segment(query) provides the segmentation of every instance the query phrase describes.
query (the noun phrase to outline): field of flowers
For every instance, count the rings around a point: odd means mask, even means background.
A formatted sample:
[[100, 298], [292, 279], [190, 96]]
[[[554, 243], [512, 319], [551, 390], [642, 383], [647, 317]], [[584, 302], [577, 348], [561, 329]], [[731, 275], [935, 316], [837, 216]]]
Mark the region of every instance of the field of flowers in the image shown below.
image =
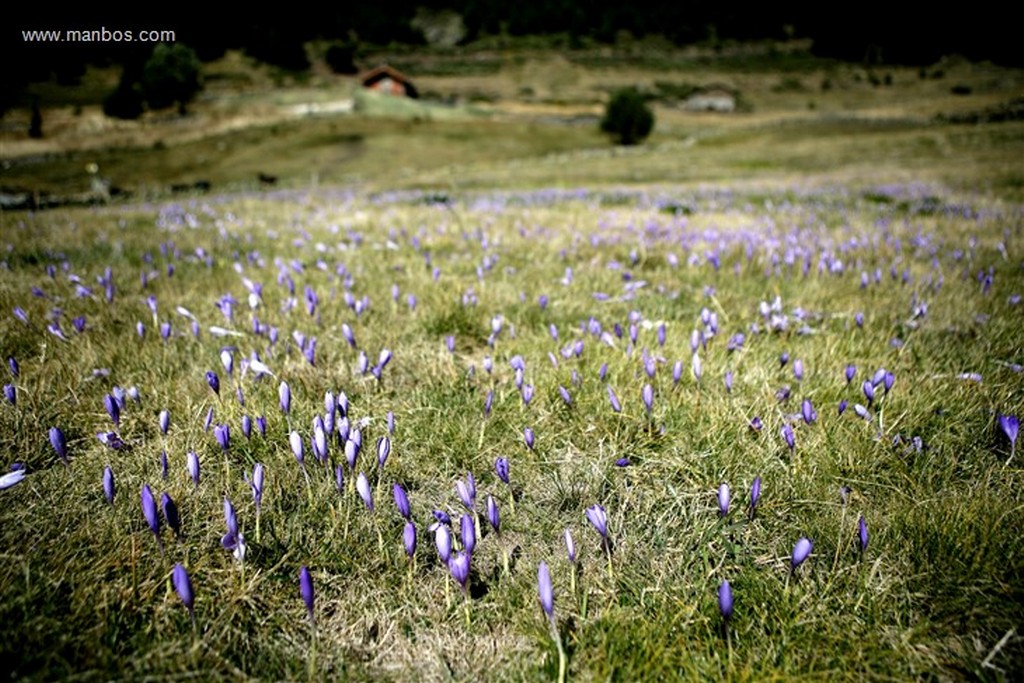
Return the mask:
[[903, 184], [865, 188], [784, 186], [740, 190], [671, 188], [367, 194], [331, 190], [211, 197], [174, 203], [5, 215], [0, 243], [0, 347], [5, 365], [0, 413], [0, 659], [13, 679], [77, 680], [214, 678], [428, 680], [619, 680], [1000, 678], [1022, 676], [1024, 579], [1022, 459], [1015, 451], [1024, 398], [1024, 211], [1020, 205], [934, 186]]

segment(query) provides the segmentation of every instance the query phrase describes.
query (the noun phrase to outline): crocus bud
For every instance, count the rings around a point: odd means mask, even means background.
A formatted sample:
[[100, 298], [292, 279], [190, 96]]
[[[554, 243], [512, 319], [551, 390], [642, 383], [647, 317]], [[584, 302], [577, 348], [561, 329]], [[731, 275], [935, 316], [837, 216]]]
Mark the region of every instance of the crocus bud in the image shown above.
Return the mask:
[[291, 394], [289, 385], [286, 382], [282, 381], [279, 386], [278, 390], [279, 398], [279, 404], [281, 411], [287, 415], [290, 411], [291, 401]]
[[861, 553], [865, 552], [868, 546], [868, 532], [866, 522], [862, 514], [859, 519], [858, 528], [860, 549]]
[[407, 521], [404, 528], [403, 535], [403, 542], [407, 556], [411, 559], [415, 553], [417, 542], [416, 528], [412, 521]]
[[104, 470], [103, 477], [103, 487], [105, 496], [109, 504], [113, 504], [115, 493], [115, 484], [113, 472], [109, 465], [107, 465]]
[[372, 512], [374, 509], [374, 505], [372, 497], [372, 492], [366, 475], [362, 472], [360, 472], [357, 478], [356, 486], [359, 494], [363, 500], [367, 508]]
[[447, 525], [442, 524], [438, 524], [435, 530], [435, 544], [437, 548], [439, 557], [442, 562], [446, 563], [450, 560], [452, 548], [452, 542], [450, 532]]
[[718, 491], [718, 503], [721, 517], [728, 515], [730, 500], [730, 489], [727, 483], [722, 483]]
[[809, 556], [813, 547], [812, 541], [805, 537], [801, 537], [795, 545], [792, 555], [791, 562], [791, 569], [794, 570], [804, 562]]
[[158, 422], [161, 433], [165, 435], [167, 434], [169, 427], [169, 422], [170, 418], [169, 411], [165, 409], [160, 411], [158, 418]]
[[730, 619], [733, 612], [733, 598], [731, 588], [728, 580], [723, 580], [718, 593], [719, 607], [723, 618], [727, 623]]
[[306, 566], [302, 566], [299, 573], [300, 593], [303, 600], [306, 606], [311, 624], [315, 621], [314, 616], [314, 589], [312, 579], [309, 571]]
[[194, 613], [194, 594], [192, 584], [188, 573], [181, 563], [177, 563], [174, 568], [172, 574], [172, 582], [176, 591], [183, 603], [189, 611], [190, 615]]
[[181, 532], [180, 527], [180, 516], [176, 505], [168, 493], [164, 492], [161, 496], [161, 505], [163, 512], [164, 518], [176, 537], [180, 537]]
[[545, 561], [541, 561], [539, 565], [538, 574], [538, 589], [540, 602], [543, 610], [550, 620], [554, 618], [553, 591], [552, 583], [548, 567]]
[[573, 538], [570, 529], [566, 528], [564, 532], [564, 540], [569, 561], [572, 563], [576, 563], [576, 546]]
[[500, 480], [507, 485], [509, 484], [509, 460], [505, 457], [498, 457], [495, 462], [495, 467], [496, 473]]
[[411, 516], [410, 506], [407, 495], [404, 489], [400, 484], [396, 483], [393, 488], [393, 495], [396, 506], [399, 512], [403, 518], [410, 520]]
[[219, 378], [213, 371], [206, 371], [206, 380], [210, 388], [219, 396], [220, 385]]
[[65, 436], [59, 427], [51, 427], [49, 431], [49, 439], [52, 446], [57, 455], [67, 464], [68, 456]]

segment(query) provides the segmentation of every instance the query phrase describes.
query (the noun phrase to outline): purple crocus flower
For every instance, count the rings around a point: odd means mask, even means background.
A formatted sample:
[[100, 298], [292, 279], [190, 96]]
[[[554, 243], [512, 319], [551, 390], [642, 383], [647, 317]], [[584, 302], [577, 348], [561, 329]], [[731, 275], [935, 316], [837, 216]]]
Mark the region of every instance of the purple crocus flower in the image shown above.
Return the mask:
[[300, 569], [299, 574], [300, 594], [306, 606], [309, 617], [311, 623], [315, 623], [314, 612], [314, 602], [315, 596], [312, 578], [307, 567], [303, 565]]
[[449, 528], [446, 524], [438, 523], [435, 528], [435, 544], [438, 551], [438, 555], [442, 562], [448, 563], [451, 557], [452, 545], [451, 534]]
[[212, 405], [208, 410], [204, 420], [204, 431], [208, 432], [212, 425], [214, 414], [214, 410]]
[[344, 473], [343, 468], [340, 464], [335, 467], [335, 480], [336, 488], [339, 493], [343, 492], [344, 488]]
[[267, 423], [265, 417], [261, 415], [255, 418], [255, 423], [262, 437], [266, 436]]
[[862, 390], [868, 402], [868, 407], [872, 404], [875, 398], [875, 394], [874, 387], [873, 383], [869, 380], [865, 380], [862, 385]]
[[256, 463], [254, 467], [252, 478], [247, 480], [252, 490], [255, 507], [258, 516], [261, 506], [265, 476], [264, 471], [264, 467], [262, 463]]
[[68, 462], [68, 455], [65, 435], [59, 427], [51, 427], [49, 431], [49, 439], [52, 446], [59, 458], [67, 464]]
[[289, 433], [289, 444], [294, 456], [301, 466], [304, 462], [304, 450], [302, 438], [296, 430]]
[[104, 396], [104, 406], [115, 426], [115, 427], [119, 427], [120, 415], [120, 407], [118, 402], [113, 395], [108, 394]]
[[613, 389], [610, 384], [607, 387], [607, 391], [610, 403], [612, 408], [614, 412], [619, 413], [621, 412], [621, 405]]
[[848, 406], [848, 402], [846, 399], [842, 399], [838, 405], [838, 415], [843, 415], [846, 410]]
[[462, 545], [466, 554], [471, 555], [475, 548], [476, 536], [476, 530], [473, 518], [470, 514], [463, 514], [460, 519], [460, 530]]
[[378, 463], [380, 468], [383, 468], [388, 458], [391, 451], [391, 442], [389, 437], [386, 435], [378, 438], [377, 445]]
[[470, 571], [470, 555], [465, 552], [459, 552], [453, 557], [448, 562], [450, 572], [453, 577], [460, 585], [464, 593], [467, 591], [467, 587]]
[[17, 402], [17, 394], [15, 386], [9, 383], [3, 386], [3, 391], [6, 399], [12, 406], [16, 406]]
[[761, 477], [757, 476], [754, 481], [751, 488], [750, 507], [750, 513], [752, 519], [755, 515], [761, 492]]
[[193, 618], [194, 618], [194, 594], [193, 587], [188, 572], [181, 563], [176, 563], [172, 573], [172, 582], [175, 590]]
[[18, 362], [13, 356], [9, 356], [7, 360], [9, 369], [11, 374], [14, 378], [18, 378], [20, 375], [20, 367]]
[[462, 504], [470, 511], [475, 510], [475, 496], [476, 498], [475, 482], [472, 478], [472, 474], [468, 473], [467, 482], [459, 481], [456, 482], [456, 490]]
[[858, 523], [858, 530], [860, 550], [861, 554], [865, 552], [868, 546], [868, 532], [866, 522], [862, 514]]
[[141, 490], [141, 505], [143, 514], [151, 531], [155, 535], [162, 552], [162, 543], [159, 536], [160, 530], [160, 522], [156, 503], [151, 490], [148, 484], [144, 484]]
[[564, 532], [564, 541], [566, 548], [567, 556], [570, 563], [576, 563], [576, 546], [573, 537], [569, 528], [566, 528]]
[[645, 384], [642, 389], [641, 396], [647, 412], [649, 416], [652, 411], [653, 407], [654, 394], [653, 387], [649, 384]]
[[187, 469], [190, 476], [194, 483], [194, 487], [198, 487], [200, 478], [200, 462], [197, 454], [190, 450], [187, 455]]
[[781, 434], [787, 446], [791, 452], [795, 449], [795, 434], [790, 424], [786, 422], [781, 429]]
[[225, 453], [229, 448], [230, 444], [230, 429], [228, 425], [219, 424], [214, 427], [214, 435], [216, 440]]
[[588, 520], [606, 542], [608, 533], [607, 522], [607, 515], [605, 509], [600, 504], [594, 504], [586, 509], [586, 516]]
[[533, 450], [535, 441], [535, 436], [534, 431], [529, 426], [524, 429], [524, 441], [526, 445], [529, 449]]
[[718, 599], [720, 611], [724, 621], [728, 623], [731, 618], [733, 611], [733, 598], [730, 584], [727, 579], [722, 581], [718, 593]]
[[817, 413], [814, 409], [810, 399], [803, 399], [801, 407], [801, 414], [804, 421], [808, 425], [813, 423], [817, 417]]
[[181, 533], [180, 526], [180, 516], [176, 505], [168, 493], [164, 492], [161, 496], [161, 505], [163, 512], [164, 518], [176, 537], [180, 537]]
[[731, 393], [733, 387], [734, 373], [731, 371], [727, 371], [724, 376], [724, 383], [727, 393]]
[[804, 367], [802, 359], [796, 359], [793, 364], [793, 372], [794, 376], [797, 381], [802, 381], [804, 374]]
[[720, 514], [723, 518], [728, 515], [730, 502], [730, 489], [727, 483], [722, 483], [718, 491], [718, 502]]
[[856, 366], [853, 364], [848, 364], [845, 369], [845, 376], [847, 384], [851, 382], [854, 377], [856, 373]]
[[489, 416], [492, 408], [494, 396], [493, 390], [489, 390], [485, 400], [484, 411], [485, 418]]
[[113, 505], [115, 493], [115, 482], [113, 473], [110, 466], [106, 464], [102, 478], [104, 494], [109, 504]]
[[241, 421], [241, 429], [243, 434], [246, 439], [251, 439], [252, 427], [252, 420], [248, 414], [242, 416]]
[[411, 521], [407, 521], [404, 527], [403, 534], [403, 542], [407, 556], [411, 559], [414, 557], [417, 543], [417, 536], [415, 524]]
[[509, 486], [509, 460], [505, 457], [498, 457], [495, 462], [495, 471], [500, 480]]
[[357, 490], [367, 508], [372, 512], [374, 511], [374, 505], [372, 497], [372, 492], [366, 475], [361, 471], [358, 475], [356, 485]]
[[500, 514], [498, 505], [495, 500], [491, 495], [488, 495], [486, 503], [487, 517], [489, 523], [496, 533], [500, 533]]
[[795, 545], [792, 555], [791, 562], [791, 569], [794, 570], [804, 562], [809, 556], [813, 547], [812, 541], [805, 537], [801, 537]]
[[399, 484], [395, 482], [393, 489], [393, 497], [397, 508], [402, 517], [407, 520], [411, 520], [411, 515], [410, 504], [406, 493], [403, 487]]
[[1007, 465], [1012, 460], [1015, 454], [1015, 446], [1019, 431], [1019, 418], [1015, 415], [1004, 415], [1000, 414], [998, 418], [998, 423], [1000, 428], [1011, 443], [1011, 456], [1007, 461]]
[[763, 422], [759, 416], [755, 416], [749, 421], [749, 426], [753, 431], [758, 432], [763, 428]]
[[158, 418], [158, 422], [161, 433], [165, 435], [168, 433], [170, 416], [168, 410], [164, 409], [160, 411]]
[[540, 602], [543, 610], [549, 619], [554, 619], [553, 608], [554, 610], [553, 597], [553, 590], [551, 578], [546, 562], [541, 561], [538, 570], [538, 589]]
[[215, 372], [211, 371], [206, 371], [206, 380], [209, 386], [219, 398], [220, 385], [219, 378]]
[[290, 414], [291, 398], [291, 393], [290, 388], [287, 382], [282, 381], [279, 386], [278, 390], [279, 400], [279, 405], [282, 412], [286, 415]]

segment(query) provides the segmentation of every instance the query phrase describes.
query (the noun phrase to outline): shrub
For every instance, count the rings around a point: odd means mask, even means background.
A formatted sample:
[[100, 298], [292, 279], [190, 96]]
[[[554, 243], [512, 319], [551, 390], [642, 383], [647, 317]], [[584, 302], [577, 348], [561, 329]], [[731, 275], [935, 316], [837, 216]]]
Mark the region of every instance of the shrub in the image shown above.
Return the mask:
[[142, 89], [147, 103], [154, 109], [161, 109], [169, 107], [176, 103], [181, 114], [186, 113], [186, 105], [202, 87], [201, 82], [201, 64], [195, 52], [181, 43], [170, 45], [160, 43], [154, 50], [152, 55], [143, 67], [142, 80]]
[[601, 130], [611, 135], [619, 145], [634, 145], [639, 143], [649, 135], [654, 126], [654, 115], [641, 94], [635, 89], [629, 88], [614, 93], [606, 108], [605, 114], [600, 124]]
[[130, 120], [137, 119], [143, 112], [143, 97], [138, 87], [129, 76], [127, 70], [123, 74], [116, 89], [107, 96], [103, 103], [104, 114], [109, 117]]

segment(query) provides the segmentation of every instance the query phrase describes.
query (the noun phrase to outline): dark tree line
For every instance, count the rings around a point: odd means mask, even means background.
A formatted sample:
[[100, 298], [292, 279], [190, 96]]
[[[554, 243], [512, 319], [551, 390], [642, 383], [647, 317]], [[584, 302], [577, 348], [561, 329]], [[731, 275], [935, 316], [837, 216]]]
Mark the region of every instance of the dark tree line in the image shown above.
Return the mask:
[[123, 64], [130, 69], [140, 69], [152, 52], [153, 44], [32, 44], [22, 41], [22, 29], [75, 28], [164, 28], [176, 30], [177, 40], [194, 49], [202, 61], [210, 61], [230, 49], [242, 49], [259, 60], [295, 71], [309, 67], [302, 43], [318, 38], [365, 45], [420, 44], [424, 38], [410, 26], [418, 8], [451, 9], [463, 16], [467, 43], [486, 35], [564, 34], [576, 45], [584, 41], [613, 42], [624, 30], [637, 37], [658, 34], [678, 44], [798, 37], [813, 39], [815, 54], [847, 60], [926, 65], [951, 52], [1010, 65], [1024, 65], [1010, 6], [986, 2], [944, 11], [936, 5], [913, 11], [878, 2], [837, 4], [779, 3], [666, 2], [662, 0], [536, 0], [509, 3], [505, 0], [379, 0], [375, 2], [343, 2], [300, 7], [213, 13], [176, 3], [170, 8], [154, 3], [135, 9], [131, 16], [119, 11], [103, 16], [93, 7], [47, 12], [27, 2], [5, 11], [3, 35], [5, 89], [56, 76], [60, 82], [73, 83], [84, 73], [84, 64]]

